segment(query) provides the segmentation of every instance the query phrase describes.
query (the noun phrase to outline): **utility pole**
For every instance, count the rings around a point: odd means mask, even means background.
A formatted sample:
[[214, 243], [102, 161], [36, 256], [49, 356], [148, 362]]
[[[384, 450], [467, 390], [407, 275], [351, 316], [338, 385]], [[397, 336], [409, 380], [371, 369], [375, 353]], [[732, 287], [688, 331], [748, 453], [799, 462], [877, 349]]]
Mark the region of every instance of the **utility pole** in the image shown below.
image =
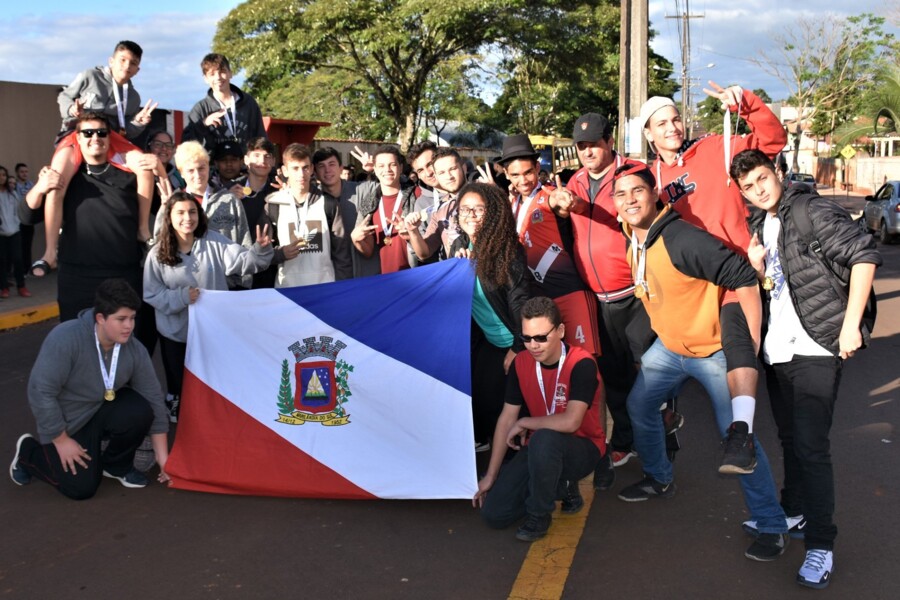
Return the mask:
[[676, 0], [676, 8], [678, 14], [671, 16], [667, 15], [666, 19], [677, 19], [679, 34], [681, 41], [681, 115], [686, 127], [686, 139], [692, 139], [693, 127], [693, 108], [691, 94], [691, 81], [689, 68], [691, 52], [690, 19], [695, 18], [703, 18], [703, 15], [690, 14], [689, 0], [683, 0], [684, 10], [681, 11], [681, 1]]
[[642, 105], [647, 99], [647, 91], [649, 39], [648, 0], [621, 0], [620, 17], [620, 61], [619, 114], [616, 141], [616, 147], [619, 152], [630, 157], [646, 158], [646, 143], [639, 127], [633, 127], [632, 121], [638, 117]]

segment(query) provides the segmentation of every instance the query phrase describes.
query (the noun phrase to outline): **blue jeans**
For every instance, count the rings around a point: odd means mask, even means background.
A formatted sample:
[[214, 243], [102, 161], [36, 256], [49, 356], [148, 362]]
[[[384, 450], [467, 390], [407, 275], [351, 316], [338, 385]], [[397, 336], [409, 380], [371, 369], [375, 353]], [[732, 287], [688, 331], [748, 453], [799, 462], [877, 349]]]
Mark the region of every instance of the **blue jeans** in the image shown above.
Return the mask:
[[[731, 398], [726, 379], [726, 360], [722, 350], [706, 358], [689, 358], [670, 351], [658, 339], [643, 356], [637, 380], [626, 401], [634, 432], [635, 448], [640, 456], [644, 472], [659, 482], [668, 483], [673, 480], [672, 463], [667, 459], [664, 427], [659, 415], [659, 407], [676, 388], [692, 377], [704, 387], [711, 399], [719, 432], [723, 438], [733, 419]], [[739, 476], [746, 505], [760, 533], [783, 533], [787, 531], [784, 511], [778, 501], [776, 489], [768, 460], [758, 440], [754, 439], [756, 446], [757, 466], [752, 474]]]

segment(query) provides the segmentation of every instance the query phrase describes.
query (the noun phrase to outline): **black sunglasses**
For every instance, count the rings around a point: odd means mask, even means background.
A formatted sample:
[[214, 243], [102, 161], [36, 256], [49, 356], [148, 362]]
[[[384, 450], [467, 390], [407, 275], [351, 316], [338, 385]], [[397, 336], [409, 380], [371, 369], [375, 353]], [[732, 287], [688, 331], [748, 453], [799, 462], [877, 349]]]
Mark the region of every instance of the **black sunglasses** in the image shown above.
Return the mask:
[[96, 134], [100, 138], [106, 138], [109, 134], [109, 130], [104, 128], [105, 129], [83, 129], [79, 131], [84, 138], [88, 139], [92, 138]]
[[523, 342], [528, 343], [533, 341], [539, 343], [545, 343], [548, 341], [548, 337], [553, 331], [557, 329], [558, 326], [552, 329], [545, 334], [532, 336], [521, 334], [519, 336]]

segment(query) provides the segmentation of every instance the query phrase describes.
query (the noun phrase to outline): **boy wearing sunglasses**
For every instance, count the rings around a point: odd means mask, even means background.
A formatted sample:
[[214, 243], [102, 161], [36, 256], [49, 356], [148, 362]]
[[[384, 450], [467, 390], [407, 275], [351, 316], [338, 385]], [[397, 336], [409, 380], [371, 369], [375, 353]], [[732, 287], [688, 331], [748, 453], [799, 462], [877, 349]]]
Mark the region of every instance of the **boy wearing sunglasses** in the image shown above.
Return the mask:
[[[495, 528], [504, 528], [525, 518], [515, 535], [519, 540], [532, 542], [545, 536], [550, 526], [556, 500], [562, 499], [561, 511], [569, 515], [578, 512], [584, 505], [577, 483], [605, 462], [605, 470], [613, 469], [606, 450], [606, 437], [600, 417], [603, 392], [596, 363], [589, 352], [578, 346], [570, 346], [563, 341], [565, 329], [559, 309], [552, 299], [538, 296], [526, 302], [522, 309], [522, 338], [526, 349], [517, 354], [509, 371], [504, 405], [495, 430], [489, 467], [480, 483], [472, 505], [482, 507], [481, 514], [487, 524]], [[518, 451], [509, 462], [503, 464], [508, 448]], [[523, 404], [527, 406], [530, 416], [519, 417]]]

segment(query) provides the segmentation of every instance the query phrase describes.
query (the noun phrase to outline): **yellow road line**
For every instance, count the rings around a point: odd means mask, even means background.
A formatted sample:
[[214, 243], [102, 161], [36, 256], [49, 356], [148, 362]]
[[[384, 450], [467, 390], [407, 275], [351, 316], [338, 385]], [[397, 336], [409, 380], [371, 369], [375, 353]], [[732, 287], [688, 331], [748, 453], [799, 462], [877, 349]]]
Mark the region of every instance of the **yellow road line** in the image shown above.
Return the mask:
[[523, 563], [509, 596], [509, 600], [559, 600], [562, 596], [564, 588], [594, 497], [592, 476], [588, 476], [580, 482], [579, 487], [586, 505], [579, 513], [572, 515], [564, 515], [556, 511], [547, 536], [533, 543]]
[[0, 330], [10, 329], [59, 317], [59, 309], [56, 302], [36, 306], [26, 307], [16, 310], [0, 313]]

